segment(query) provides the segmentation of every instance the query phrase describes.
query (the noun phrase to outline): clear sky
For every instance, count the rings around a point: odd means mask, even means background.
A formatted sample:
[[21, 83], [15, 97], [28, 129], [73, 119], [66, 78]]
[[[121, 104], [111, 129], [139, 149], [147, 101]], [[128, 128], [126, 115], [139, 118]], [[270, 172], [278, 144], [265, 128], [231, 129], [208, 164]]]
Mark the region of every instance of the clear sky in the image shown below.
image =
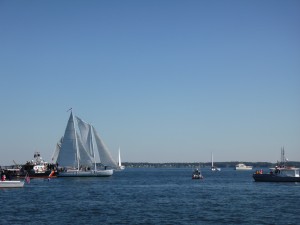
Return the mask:
[[0, 0], [0, 113], [1, 117], [0, 136], [0, 165], [10, 165], [14, 161], [22, 163], [32, 159], [35, 151], [40, 151], [45, 160], [49, 161], [59, 138], [63, 135], [69, 115], [66, 111], [72, 106], [74, 114], [94, 125], [117, 160], [117, 150], [120, 145], [123, 161], [132, 162], [209, 162], [212, 151], [215, 161], [262, 161], [275, 162], [280, 159], [280, 150], [284, 145], [288, 159], [300, 162], [300, 1], [259, 0], [249, 1], [230, 0], [226, 1], [177, 0], [79, 1], [74, 0], [28, 1]]

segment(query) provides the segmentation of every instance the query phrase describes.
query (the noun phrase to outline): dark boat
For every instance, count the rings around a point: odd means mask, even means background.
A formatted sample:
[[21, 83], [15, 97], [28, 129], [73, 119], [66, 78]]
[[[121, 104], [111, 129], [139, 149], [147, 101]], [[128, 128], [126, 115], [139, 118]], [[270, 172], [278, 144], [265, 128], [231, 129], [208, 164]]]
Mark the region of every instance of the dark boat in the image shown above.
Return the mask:
[[198, 169], [195, 169], [192, 175], [192, 179], [203, 179], [204, 178], [201, 173]]
[[3, 171], [3, 172], [7, 177], [12, 178], [24, 178], [22, 177], [28, 176], [31, 178], [43, 178], [56, 177], [57, 173], [56, 165], [45, 162], [42, 158], [39, 152], [35, 152], [34, 155], [34, 159], [25, 163], [24, 165], [21, 165], [16, 168], [8, 168]]
[[268, 173], [263, 173], [262, 170], [258, 171], [258, 169], [253, 175], [253, 177], [256, 182], [300, 182], [300, 169], [294, 167], [286, 166], [286, 162], [287, 160], [285, 157], [284, 148], [282, 148], [281, 151], [281, 162], [276, 164], [278, 165], [274, 168], [270, 168], [270, 172]]
[[277, 167], [275, 168], [271, 168], [269, 173], [261, 173], [261, 171], [255, 171], [257, 172], [253, 174], [253, 177], [256, 182], [300, 182], [299, 169], [300, 168], [290, 167], [285, 167], [279, 168], [281, 167]]

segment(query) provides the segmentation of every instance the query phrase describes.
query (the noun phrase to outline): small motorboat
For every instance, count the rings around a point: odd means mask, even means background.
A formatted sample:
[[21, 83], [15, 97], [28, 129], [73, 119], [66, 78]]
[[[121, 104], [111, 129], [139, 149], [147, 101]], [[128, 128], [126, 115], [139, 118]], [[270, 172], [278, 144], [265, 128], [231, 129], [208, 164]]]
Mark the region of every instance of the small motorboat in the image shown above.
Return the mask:
[[203, 179], [204, 178], [203, 175], [202, 175], [200, 170], [196, 169], [195, 169], [192, 175], [192, 179]]
[[9, 181], [11, 180], [7, 181], [8, 180], [2, 181], [1, 179], [0, 184], [0, 188], [17, 188], [24, 187], [24, 181]]
[[241, 163], [240, 163], [236, 165], [235, 170], [243, 171], [246, 170], [252, 170], [253, 167], [251, 166], [246, 166], [245, 164]]

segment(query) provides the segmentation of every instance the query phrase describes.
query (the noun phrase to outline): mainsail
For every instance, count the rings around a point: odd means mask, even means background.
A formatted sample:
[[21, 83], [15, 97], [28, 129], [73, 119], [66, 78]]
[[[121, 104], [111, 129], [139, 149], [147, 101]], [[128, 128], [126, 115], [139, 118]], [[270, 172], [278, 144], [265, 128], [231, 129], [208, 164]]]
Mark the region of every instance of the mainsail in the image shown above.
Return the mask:
[[118, 157], [118, 166], [121, 167], [122, 166], [121, 161], [120, 147], [119, 146]]
[[[100, 163], [104, 166], [112, 167], [113, 168], [118, 168], [116, 163], [111, 156], [108, 149], [104, 144], [100, 137], [93, 126], [76, 116], [74, 117], [71, 112], [65, 132], [64, 137], [63, 135], [61, 146], [58, 152], [57, 163], [62, 167], [71, 167], [79, 169], [81, 167], [91, 167], [94, 165], [96, 169], [96, 163]], [[98, 151], [98, 156], [96, 153], [96, 148]], [[59, 144], [56, 145], [59, 146]]]

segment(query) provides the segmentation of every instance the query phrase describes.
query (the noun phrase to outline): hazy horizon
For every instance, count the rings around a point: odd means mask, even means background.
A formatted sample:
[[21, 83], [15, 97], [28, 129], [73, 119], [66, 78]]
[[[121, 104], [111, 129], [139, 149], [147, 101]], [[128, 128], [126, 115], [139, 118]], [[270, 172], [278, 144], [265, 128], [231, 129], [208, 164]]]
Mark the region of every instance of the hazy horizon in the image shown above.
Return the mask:
[[75, 115], [93, 124], [116, 160], [119, 146], [121, 150], [122, 161], [169, 162], [187, 162], [210, 161], [213, 151], [214, 161], [275, 162], [280, 159], [280, 148], [285, 147], [286, 157], [291, 161], [300, 161], [300, 1], [234, 1], [183, 1], [177, 0], [155, 1], [79, 1], [17, 1], [1, 0], [0, 5], [0, 77], [1, 126], [0, 165], [21, 164], [32, 159], [35, 151], [39, 151], [46, 161], [50, 161], [57, 142], [64, 133], [69, 115], [68, 109], [72, 107]]

